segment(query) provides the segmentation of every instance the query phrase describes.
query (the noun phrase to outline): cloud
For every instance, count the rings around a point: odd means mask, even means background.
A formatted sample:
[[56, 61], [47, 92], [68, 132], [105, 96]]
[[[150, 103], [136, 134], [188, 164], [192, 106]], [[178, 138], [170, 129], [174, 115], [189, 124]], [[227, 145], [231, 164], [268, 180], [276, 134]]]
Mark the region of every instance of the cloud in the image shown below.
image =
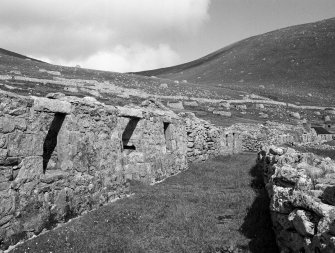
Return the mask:
[[[126, 47], [122, 45], [117, 46], [111, 50], [107, 51], [100, 51], [92, 55], [85, 59], [78, 59], [69, 61], [65, 61], [61, 59], [56, 60], [54, 63], [67, 66], [72, 66], [80, 65], [81, 67], [88, 68], [103, 70], [110, 70], [113, 65], [113, 71], [120, 72], [126, 72], [139, 71], [145, 69], [150, 69], [157, 68], [157, 66], [170, 66], [179, 59], [179, 56], [168, 46], [170, 45], [162, 44], [158, 45], [156, 48], [138, 44], [137, 44], [130, 47]], [[50, 61], [49, 59], [45, 58], [42, 60]]]
[[208, 12], [210, 0], [77, 0], [2, 0], [0, 11], [0, 27], [1, 47], [38, 57], [47, 58], [54, 62], [69, 62], [80, 61], [84, 65], [92, 67], [98, 66], [102, 69], [132, 71], [140, 68], [144, 69], [160, 67], [166, 64], [174, 64], [179, 58], [172, 45], [177, 41], [194, 36], [202, 25], [209, 19]]

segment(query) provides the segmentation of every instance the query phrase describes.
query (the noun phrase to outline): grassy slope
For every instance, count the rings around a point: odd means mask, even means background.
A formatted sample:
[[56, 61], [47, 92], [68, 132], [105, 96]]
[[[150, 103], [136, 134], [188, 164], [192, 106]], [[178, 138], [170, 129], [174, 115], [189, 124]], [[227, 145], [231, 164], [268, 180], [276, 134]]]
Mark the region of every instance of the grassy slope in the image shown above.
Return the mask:
[[[112, 85], [125, 88], [136, 89], [147, 92], [149, 94], [168, 96], [182, 96], [199, 97], [220, 99], [227, 98], [237, 99], [245, 92], [240, 92], [229, 89], [221, 89], [217, 87], [209, 89], [205, 85], [181, 84], [177, 84], [170, 80], [165, 79], [153, 78], [142, 76], [112, 72], [70, 67], [59, 66], [37, 61], [21, 55], [6, 50], [0, 49], [0, 75], [12, 75], [10, 71], [20, 71], [22, 76], [34, 78], [53, 80], [56, 78], [75, 79], [90, 80], [95, 80], [99, 82], [108, 82]], [[38, 84], [13, 80], [5, 81], [0, 81], [0, 83], [8, 85], [17, 89], [12, 90], [3, 85], [1, 89], [14, 92], [25, 95], [30, 94], [39, 96], [43, 96], [50, 92], [62, 92], [68, 95], [82, 96], [89, 95], [82, 92], [76, 93], [64, 91], [64, 87], [42, 82]], [[110, 104], [114, 104], [118, 101], [128, 104], [132, 102], [136, 102], [136, 98], [132, 99], [124, 99], [106, 94], [102, 101]], [[50, 71], [59, 71], [62, 76], [56, 76], [38, 70], [43, 69]], [[168, 89], [160, 88], [161, 83], [167, 83]]]
[[[279, 100], [289, 100], [293, 101], [298, 97], [301, 102], [313, 100], [317, 103], [320, 98], [327, 102], [334, 102], [333, 95], [335, 91], [335, 73], [334, 69], [335, 61], [335, 18], [318, 22], [289, 27], [246, 39], [224, 48], [195, 61], [173, 67], [136, 73], [149, 76], [153, 75], [161, 77], [181, 80], [185, 79], [191, 82], [205, 84], [209, 86], [215, 86], [219, 84], [233, 89], [253, 91], [263, 95], [271, 95]], [[263, 85], [268, 89], [260, 90], [258, 85]], [[307, 97], [308, 93], [312, 94], [313, 98]]]
[[[218, 99], [241, 99], [241, 95], [247, 94], [249, 92], [241, 91], [235, 91], [236, 87], [224, 88], [226, 87], [214, 87], [203, 84], [182, 83], [177, 84], [172, 81], [167, 79], [153, 78], [135, 75], [78, 68], [59, 66], [32, 60], [27, 60], [20, 57], [12, 56], [16, 53], [4, 53], [0, 51], [0, 75], [13, 75], [10, 71], [20, 71], [20, 76], [30, 77], [44, 80], [35, 82], [21, 81], [16, 79], [0, 80], [0, 89], [23, 95], [27, 95], [44, 96], [51, 92], [61, 92], [66, 94], [80, 97], [87, 96], [94, 96], [92, 93], [80, 89], [76, 92], [70, 90], [66, 90], [66, 86], [47, 82], [56, 78], [60, 78], [68, 80], [74, 79], [89, 80], [96, 80], [101, 83], [106, 82], [105, 87], [114, 86], [143, 91], [149, 94], [168, 96], [175, 98], [180, 95], [194, 97], [200, 97]], [[217, 116], [207, 111], [208, 104], [195, 107], [184, 106], [187, 111], [196, 112], [198, 116], [219, 125], [228, 126], [236, 122], [262, 122], [265, 120], [260, 118], [257, 111], [253, 110], [244, 116], [237, 111], [232, 112], [233, 116], [229, 118]], [[100, 96], [95, 96], [100, 101], [112, 105], [125, 105], [134, 104], [139, 105], [146, 98], [141, 98], [134, 96], [127, 98], [121, 97], [114, 93], [109, 93], [107, 90], [101, 89]], [[325, 105], [324, 99], [319, 99], [315, 101], [314, 97], [303, 98], [299, 97], [302, 104], [318, 104]], [[283, 121], [283, 117], [275, 109], [270, 112], [265, 112], [269, 114], [269, 120], [275, 120]], [[44, 72], [38, 71], [42, 69], [53, 71], [59, 71], [62, 76], [57, 76]], [[161, 83], [169, 84], [167, 89], [160, 88]], [[86, 88], [94, 89], [94, 84], [87, 83]], [[294, 93], [293, 102], [299, 101]], [[258, 89], [255, 93], [260, 93], [262, 89]], [[170, 99], [161, 99], [165, 103]], [[269, 97], [274, 96], [270, 91]], [[286, 117], [289, 121], [290, 117]], [[312, 119], [312, 116], [307, 119]], [[301, 115], [305, 114], [300, 112]]]
[[261, 178], [261, 172], [250, 162], [255, 158], [255, 154], [244, 154], [236, 156], [215, 158], [204, 163], [193, 164], [190, 169], [163, 182], [154, 186], [145, 186], [138, 184], [132, 186], [136, 194], [129, 198], [121, 200], [111, 205], [102, 207], [68, 223], [61, 228], [51, 231], [18, 246], [12, 253], [23, 252], [168, 252], [202, 252], [206, 253], [223, 252], [277, 252], [268, 211], [268, 200]]

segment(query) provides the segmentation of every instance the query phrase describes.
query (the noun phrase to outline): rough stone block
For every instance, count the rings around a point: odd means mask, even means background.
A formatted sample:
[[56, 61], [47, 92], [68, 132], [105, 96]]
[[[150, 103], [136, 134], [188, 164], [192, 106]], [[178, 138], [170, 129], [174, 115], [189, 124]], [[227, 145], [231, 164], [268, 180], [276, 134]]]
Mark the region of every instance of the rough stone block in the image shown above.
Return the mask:
[[44, 210], [39, 210], [33, 215], [31, 215], [28, 219], [27, 218], [23, 224], [23, 230], [27, 232], [33, 232], [36, 234], [41, 232], [45, 227], [49, 221], [49, 215], [48, 211]]
[[15, 196], [12, 194], [8, 194], [7, 192], [0, 195], [0, 218], [2, 218], [6, 216], [14, 213], [15, 209]]
[[190, 148], [194, 147], [194, 142], [190, 142], [190, 140], [187, 144], [187, 147]]
[[32, 157], [27, 157], [23, 159], [21, 163], [21, 167], [15, 180], [15, 182], [20, 183], [28, 182], [33, 180], [37, 178], [43, 174], [43, 158], [40, 156], [30, 156]]
[[[55, 193], [55, 200], [54, 205], [52, 208], [52, 213], [56, 214], [55, 215], [55, 219], [59, 221], [64, 221], [66, 217], [71, 211], [71, 201], [73, 197], [73, 193], [74, 194], [72, 190], [68, 188], [65, 188]], [[76, 200], [81, 201], [80, 197]]]
[[312, 211], [314, 212], [318, 215], [322, 217], [323, 216], [329, 216], [330, 213], [335, 212], [335, 207], [323, 203], [319, 200], [311, 196], [310, 196], [303, 192], [299, 191], [293, 191], [293, 193], [291, 196], [290, 201], [294, 207], [307, 209]]
[[140, 152], [131, 152], [127, 157], [128, 162], [131, 163], [143, 163], [145, 162], [145, 158], [144, 153]]
[[23, 131], [27, 129], [27, 124], [25, 119], [24, 118], [20, 118], [16, 117], [12, 120], [14, 120], [15, 128], [16, 129]]
[[305, 236], [313, 236], [314, 234], [314, 230], [315, 226], [314, 225], [311, 221], [312, 215], [311, 213], [304, 210], [293, 210], [295, 211], [291, 212], [288, 218], [292, 223], [297, 232], [302, 235]]
[[1, 133], [0, 134], [0, 148], [4, 148], [2, 149], [6, 148], [7, 144], [7, 135], [5, 135]]
[[168, 101], [167, 106], [174, 109], [184, 109], [182, 101], [177, 101], [179, 102], [169, 102]]
[[13, 177], [12, 172], [12, 168], [10, 167], [4, 166], [6, 167], [0, 166], [0, 183], [11, 181]]
[[22, 160], [21, 158], [17, 157], [9, 157], [6, 155], [2, 161], [0, 158], [0, 166], [18, 166]]
[[34, 110], [39, 111], [50, 112], [59, 113], [70, 114], [72, 110], [71, 105], [72, 104], [68, 102], [55, 99], [51, 99], [39, 97], [35, 97], [37, 98], [34, 98], [34, 107], [33, 105]]
[[140, 109], [124, 107], [117, 107], [119, 116], [128, 117], [144, 118], [143, 117], [143, 111]]
[[280, 213], [287, 214], [291, 212], [292, 211], [292, 207], [290, 205], [290, 195], [291, 189], [289, 188], [285, 188], [281, 187], [273, 186], [271, 193], [270, 210], [273, 211]]
[[1, 218], [0, 219], [0, 227], [2, 227], [12, 219], [13, 219], [14, 216], [12, 215], [7, 215]]
[[0, 149], [0, 165], [2, 165], [7, 157], [8, 150], [6, 149]]
[[49, 184], [54, 182], [57, 181], [61, 180], [68, 177], [70, 175], [62, 170], [47, 170], [40, 178], [41, 182]]
[[23, 157], [30, 156], [35, 156], [37, 155], [42, 156], [43, 154], [43, 147], [44, 139], [42, 135], [40, 134], [27, 134], [20, 132], [17, 132], [9, 134], [8, 139], [8, 156], [14, 157], [23, 156]]
[[0, 133], [10, 133], [14, 131], [16, 129], [24, 131], [27, 128], [26, 121], [24, 118], [12, 117], [4, 116], [6, 117], [0, 117]]
[[14, 131], [15, 127], [15, 123], [11, 118], [7, 117], [0, 117], [0, 132], [3, 133], [9, 133]]
[[275, 173], [273, 176], [276, 180], [281, 180], [285, 182], [289, 182], [294, 184], [297, 180], [298, 180], [299, 176], [297, 169], [290, 166], [284, 165], [284, 166], [276, 168]]
[[9, 115], [17, 116], [22, 115], [26, 113], [28, 111], [26, 107], [18, 107], [20, 108], [16, 108], [8, 112]]
[[0, 182], [0, 191], [6, 191], [10, 189], [11, 183], [9, 182]]

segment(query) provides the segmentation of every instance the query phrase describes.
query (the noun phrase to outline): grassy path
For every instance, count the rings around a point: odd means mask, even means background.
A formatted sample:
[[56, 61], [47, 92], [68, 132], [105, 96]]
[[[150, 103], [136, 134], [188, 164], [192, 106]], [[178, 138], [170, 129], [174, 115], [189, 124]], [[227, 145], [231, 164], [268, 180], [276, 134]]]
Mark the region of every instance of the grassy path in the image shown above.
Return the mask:
[[220, 157], [201, 163], [191, 165], [190, 169], [159, 184], [152, 186], [145, 186], [133, 183], [132, 187], [136, 194], [128, 198], [107, 206], [102, 207], [66, 224], [62, 227], [41, 235], [16, 247], [11, 253], [24, 252], [169, 252], [212, 253], [217, 252], [277, 252], [268, 211], [268, 200], [263, 186], [260, 179], [260, 173], [254, 165], [255, 154], [243, 154], [238, 156]]

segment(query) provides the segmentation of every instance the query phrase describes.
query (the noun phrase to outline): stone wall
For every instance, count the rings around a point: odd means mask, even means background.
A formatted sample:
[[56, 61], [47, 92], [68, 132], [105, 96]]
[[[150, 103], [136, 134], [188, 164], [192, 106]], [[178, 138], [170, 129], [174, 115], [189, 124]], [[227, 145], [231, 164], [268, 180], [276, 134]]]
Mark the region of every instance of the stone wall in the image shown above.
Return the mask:
[[335, 135], [331, 134], [318, 134], [318, 137], [320, 141], [331, 141], [333, 140], [333, 136]]
[[208, 158], [220, 155], [227, 155], [240, 152], [242, 147], [241, 139], [238, 133], [234, 132], [221, 128], [215, 126], [204, 120], [199, 119], [195, 117], [193, 113], [183, 113], [179, 115], [185, 119], [187, 135], [187, 156], [189, 161], [203, 161], [208, 159]]
[[242, 143], [242, 150], [245, 151], [259, 152], [263, 146], [278, 145], [289, 143], [301, 143], [316, 142], [320, 142], [320, 137], [319, 139], [314, 129], [307, 129], [301, 125], [294, 125], [282, 124], [268, 121], [264, 124], [245, 124], [239, 123], [229, 127], [229, 130], [234, 132], [239, 133]]
[[70, 218], [109, 202], [128, 193], [128, 179], [135, 179], [150, 183], [161, 180], [187, 168], [187, 137], [184, 122], [171, 111], [137, 108], [121, 108], [106, 106], [91, 99], [81, 99], [64, 97], [62, 101], [44, 98], [29, 98], [0, 93], [0, 248], [4, 248], [20, 240], [39, 233], [45, 228], [50, 228], [56, 223], [65, 221]]
[[[32, 97], [21, 97], [15, 94], [0, 93], [0, 249], [5, 249], [10, 245], [39, 233], [44, 229], [49, 229], [59, 222], [64, 222], [71, 218], [110, 202], [115, 199], [129, 194], [128, 180], [138, 180], [148, 183], [154, 183], [188, 168], [188, 162], [203, 160], [216, 155], [234, 153], [240, 150], [239, 138], [231, 132], [227, 132], [195, 117], [179, 116], [158, 103], [147, 101], [141, 105], [145, 107], [120, 107], [108, 106], [98, 102], [94, 98], [86, 97], [82, 99], [56, 94], [47, 96], [55, 99]], [[192, 141], [194, 147], [189, 147]]]
[[277, 243], [282, 252], [328, 253], [335, 252], [335, 162], [329, 158], [322, 158], [311, 153], [300, 153], [290, 148], [280, 148], [272, 147], [265, 151], [261, 151], [258, 156], [258, 162], [264, 173], [264, 179], [270, 200], [270, 208], [273, 227], [276, 235]]

